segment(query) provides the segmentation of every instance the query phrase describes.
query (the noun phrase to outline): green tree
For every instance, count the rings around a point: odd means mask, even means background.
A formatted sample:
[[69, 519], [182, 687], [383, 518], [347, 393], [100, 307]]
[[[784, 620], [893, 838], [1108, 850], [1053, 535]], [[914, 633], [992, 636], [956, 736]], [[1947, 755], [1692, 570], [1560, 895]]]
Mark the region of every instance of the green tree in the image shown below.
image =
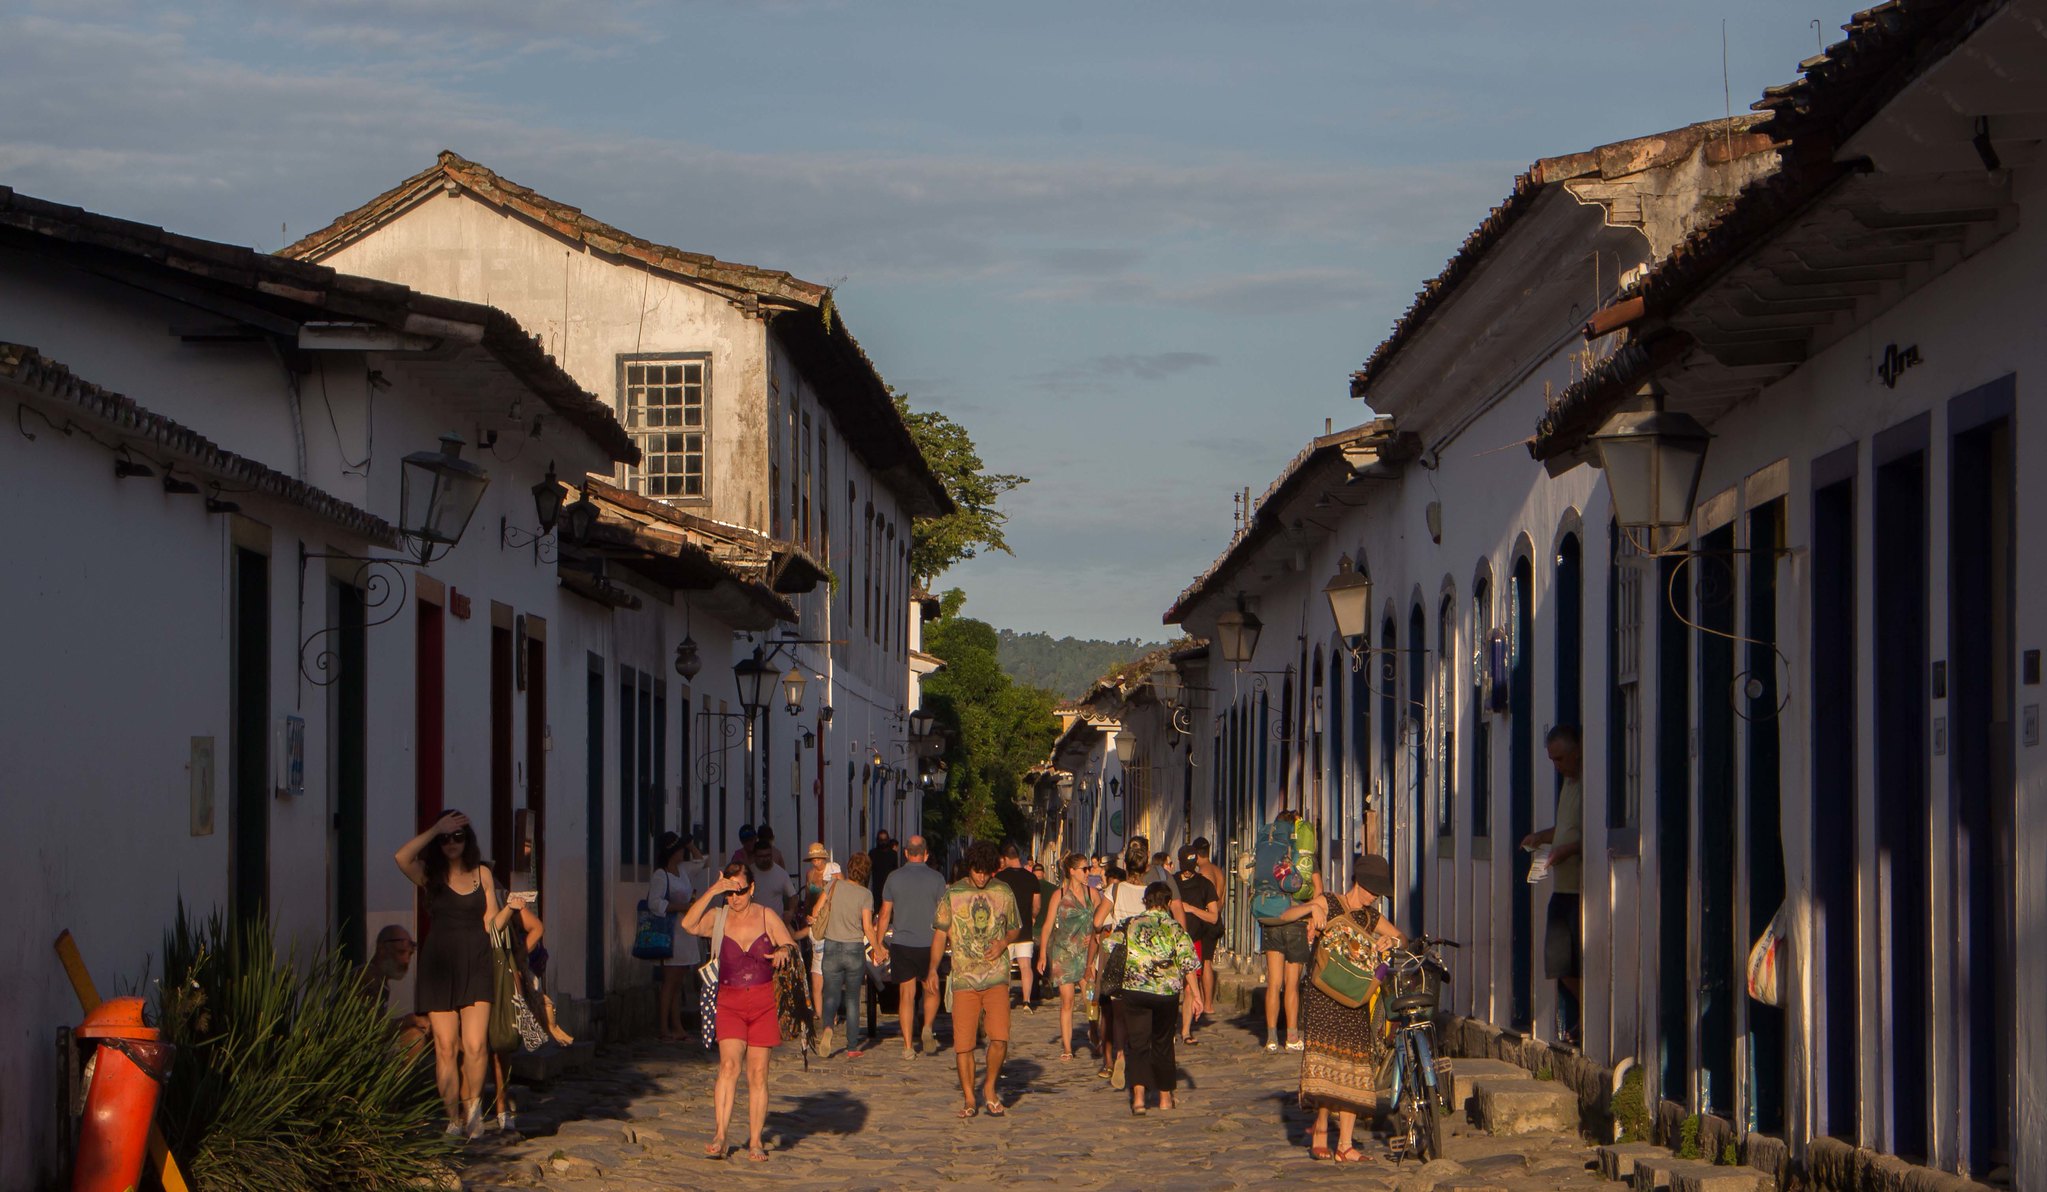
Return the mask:
[[973, 558], [985, 549], [1012, 554], [1003, 533], [1007, 515], [996, 507], [1000, 496], [1028, 482], [1027, 476], [989, 472], [966, 429], [938, 411], [911, 411], [906, 394], [890, 389], [895, 405], [926, 461], [952, 497], [957, 511], [942, 517], [916, 520], [913, 527], [911, 570], [920, 583], [928, 583], [952, 565]]
[[956, 588], [941, 596], [942, 617], [926, 627], [925, 651], [945, 661], [946, 667], [923, 681], [924, 702], [948, 733], [944, 760], [949, 777], [945, 790], [925, 800], [924, 833], [937, 842], [962, 838], [1027, 841], [1029, 798], [1022, 776], [1045, 757], [1059, 731], [1052, 693], [1015, 682], [1000, 666], [997, 633], [989, 624], [960, 615], [965, 596]]

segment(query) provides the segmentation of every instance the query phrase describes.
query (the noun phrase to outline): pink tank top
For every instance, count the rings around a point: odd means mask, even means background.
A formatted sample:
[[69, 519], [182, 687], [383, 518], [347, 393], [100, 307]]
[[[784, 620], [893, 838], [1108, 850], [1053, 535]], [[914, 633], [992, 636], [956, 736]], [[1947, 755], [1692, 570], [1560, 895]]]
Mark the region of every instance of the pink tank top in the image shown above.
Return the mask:
[[739, 948], [731, 937], [727, 936], [722, 943], [718, 976], [720, 989], [741, 989], [765, 984], [772, 980], [774, 944], [764, 932], [746, 949]]

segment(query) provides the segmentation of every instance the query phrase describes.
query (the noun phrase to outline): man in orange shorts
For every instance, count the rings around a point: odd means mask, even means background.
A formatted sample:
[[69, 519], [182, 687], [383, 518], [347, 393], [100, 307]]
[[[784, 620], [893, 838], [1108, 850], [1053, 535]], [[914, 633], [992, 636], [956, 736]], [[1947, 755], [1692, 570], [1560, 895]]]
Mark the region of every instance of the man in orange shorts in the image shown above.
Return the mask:
[[926, 996], [936, 997], [940, 958], [951, 948], [952, 1033], [957, 1067], [966, 1104], [957, 1116], [972, 1118], [981, 1110], [976, 1100], [974, 1055], [978, 1032], [984, 1028], [988, 1037], [987, 1069], [982, 1099], [990, 1116], [1002, 1116], [1007, 1111], [997, 1092], [997, 1078], [1006, 1053], [1010, 1022], [1008, 946], [1020, 938], [1025, 927], [1013, 895], [1005, 884], [992, 881], [1001, 864], [995, 844], [978, 841], [966, 851], [967, 878], [948, 886], [936, 909], [930, 967], [925, 978]]

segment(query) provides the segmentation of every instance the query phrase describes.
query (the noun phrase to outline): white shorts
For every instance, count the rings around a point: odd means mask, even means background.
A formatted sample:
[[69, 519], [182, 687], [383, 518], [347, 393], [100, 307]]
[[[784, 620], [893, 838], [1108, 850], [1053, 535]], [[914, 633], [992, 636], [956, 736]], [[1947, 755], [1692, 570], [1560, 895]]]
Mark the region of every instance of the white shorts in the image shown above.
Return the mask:
[[1034, 955], [1034, 943], [1030, 941], [1019, 941], [1008, 946], [1008, 955], [1013, 960], [1031, 959]]

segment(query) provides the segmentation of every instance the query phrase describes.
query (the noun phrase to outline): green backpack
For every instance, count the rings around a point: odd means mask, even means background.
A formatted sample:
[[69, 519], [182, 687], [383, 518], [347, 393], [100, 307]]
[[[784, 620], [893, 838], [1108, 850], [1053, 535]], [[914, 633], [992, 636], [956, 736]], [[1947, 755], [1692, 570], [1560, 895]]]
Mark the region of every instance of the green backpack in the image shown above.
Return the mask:
[[1369, 1001], [1377, 987], [1376, 975], [1382, 951], [1373, 932], [1360, 926], [1351, 916], [1345, 915], [1329, 921], [1317, 942], [1310, 975], [1313, 985], [1332, 1000], [1348, 1008], [1362, 1007]]

